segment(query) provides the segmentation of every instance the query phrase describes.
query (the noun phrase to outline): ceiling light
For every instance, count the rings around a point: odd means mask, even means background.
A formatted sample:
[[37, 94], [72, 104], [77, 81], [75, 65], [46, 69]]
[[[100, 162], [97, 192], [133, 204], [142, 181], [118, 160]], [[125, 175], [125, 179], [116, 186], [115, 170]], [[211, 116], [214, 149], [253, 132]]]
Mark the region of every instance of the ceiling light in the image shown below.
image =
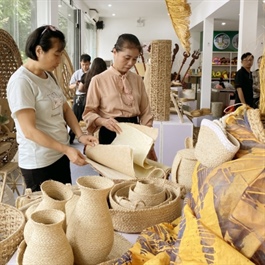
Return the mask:
[[109, 4], [108, 3], [108, 7], [111, 7], [113, 5]]
[[224, 22], [222, 22], [221, 25], [223, 25], [223, 26], [227, 24]]
[[112, 15], [113, 16], [115, 16], [114, 12]]

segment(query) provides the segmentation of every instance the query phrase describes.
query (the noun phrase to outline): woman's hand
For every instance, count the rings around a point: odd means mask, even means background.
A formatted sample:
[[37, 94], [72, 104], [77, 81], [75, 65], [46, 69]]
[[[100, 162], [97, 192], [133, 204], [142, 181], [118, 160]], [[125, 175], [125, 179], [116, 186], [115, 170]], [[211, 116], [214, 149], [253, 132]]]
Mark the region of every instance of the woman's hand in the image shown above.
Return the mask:
[[108, 130], [118, 133], [118, 134], [122, 132], [121, 128], [119, 126], [117, 121], [113, 118], [108, 118], [110, 119], [104, 119], [102, 123], [102, 126], [106, 127]]
[[85, 157], [79, 150], [69, 146], [67, 146], [65, 153], [71, 162], [79, 166], [82, 166], [87, 164]]
[[154, 145], [153, 145], [150, 150], [148, 156], [147, 154], [147, 158], [153, 160], [153, 161], [157, 161], [158, 160], [155, 152]]
[[95, 145], [99, 144], [99, 142], [97, 138], [93, 136], [84, 134], [80, 135], [77, 139], [78, 139], [78, 142], [83, 143], [85, 145], [95, 146]]

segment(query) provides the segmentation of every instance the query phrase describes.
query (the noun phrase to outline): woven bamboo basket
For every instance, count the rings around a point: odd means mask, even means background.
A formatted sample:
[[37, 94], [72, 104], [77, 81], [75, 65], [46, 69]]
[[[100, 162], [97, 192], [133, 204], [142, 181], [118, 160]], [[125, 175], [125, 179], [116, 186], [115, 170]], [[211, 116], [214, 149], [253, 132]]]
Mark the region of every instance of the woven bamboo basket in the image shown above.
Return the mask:
[[[185, 194], [185, 187], [183, 186], [168, 180], [151, 178], [159, 186], [163, 186], [171, 192], [175, 196], [167, 203], [159, 205], [146, 208], [134, 209], [114, 209], [110, 208], [111, 217], [112, 217], [113, 226], [116, 231], [127, 233], [139, 233], [146, 228], [162, 222], [171, 222], [181, 215], [182, 203], [182, 199]], [[128, 180], [115, 184], [110, 192], [110, 196], [115, 193], [116, 189], [127, 185], [127, 183], [131, 184], [135, 184], [138, 180]]]
[[20, 243], [23, 239], [23, 231], [25, 223], [25, 218], [22, 212], [13, 206], [2, 203], [0, 205], [0, 260], [0, 264], [6, 264], [11, 258], [17, 249]]
[[171, 52], [172, 40], [154, 40], [151, 44], [151, 54], [150, 77], [150, 81], [149, 98], [152, 111], [154, 116], [154, 120], [161, 121], [168, 121], [170, 116], [170, 97], [171, 75]]

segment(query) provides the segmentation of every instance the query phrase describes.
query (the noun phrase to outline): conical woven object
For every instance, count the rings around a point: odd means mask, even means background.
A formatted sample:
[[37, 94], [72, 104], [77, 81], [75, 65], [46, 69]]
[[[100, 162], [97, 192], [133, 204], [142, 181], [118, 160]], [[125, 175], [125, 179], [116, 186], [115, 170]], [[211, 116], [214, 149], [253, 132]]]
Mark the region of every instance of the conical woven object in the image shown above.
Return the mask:
[[166, 0], [166, 3], [167, 7], [175, 32], [178, 37], [180, 41], [182, 46], [189, 55], [190, 53], [190, 32], [189, 28], [191, 11], [190, 6], [187, 2], [187, 0]]
[[202, 119], [201, 125], [199, 133], [197, 142], [195, 148], [195, 156], [198, 161], [202, 164], [207, 167], [215, 167], [220, 165], [223, 163], [232, 159], [240, 148], [240, 145], [237, 139], [229, 133], [225, 134], [224, 130], [216, 123], [206, 119]]

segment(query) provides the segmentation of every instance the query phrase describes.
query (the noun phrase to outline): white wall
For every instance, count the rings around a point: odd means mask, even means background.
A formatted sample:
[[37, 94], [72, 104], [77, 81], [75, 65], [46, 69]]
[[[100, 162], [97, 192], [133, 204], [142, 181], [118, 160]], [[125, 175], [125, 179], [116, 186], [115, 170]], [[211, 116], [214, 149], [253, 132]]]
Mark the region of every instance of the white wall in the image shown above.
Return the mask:
[[[105, 60], [112, 60], [112, 55], [111, 51], [119, 35], [126, 33], [130, 33], [136, 35], [142, 44], [150, 44], [152, 40], [156, 40], [165, 39], [172, 40], [172, 52], [176, 42], [179, 46], [179, 51], [176, 56], [173, 67], [172, 68], [172, 72], [178, 72], [183, 59], [183, 54], [184, 50], [181, 45], [177, 37], [169, 16], [165, 19], [158, 18], [152, 18], [146, 19], [144, 27], [137, 27], [137, 18], [134, 20], [125, 19], [109, 18], [104, 18], [104, 30], [97, 30], [98, 37], [97, 56], [101, 57]], [[200, 36], [199, 33], [194, 33], [194, 37], [191, 40], [191, 53], [195, 49], [199, 49], [199, 40]], [[185, 65], [184, 70], [188, 67], [189, 62], [188, 59]], [[145, 59], [147, 55], [149, 54], [145, 54]]]

